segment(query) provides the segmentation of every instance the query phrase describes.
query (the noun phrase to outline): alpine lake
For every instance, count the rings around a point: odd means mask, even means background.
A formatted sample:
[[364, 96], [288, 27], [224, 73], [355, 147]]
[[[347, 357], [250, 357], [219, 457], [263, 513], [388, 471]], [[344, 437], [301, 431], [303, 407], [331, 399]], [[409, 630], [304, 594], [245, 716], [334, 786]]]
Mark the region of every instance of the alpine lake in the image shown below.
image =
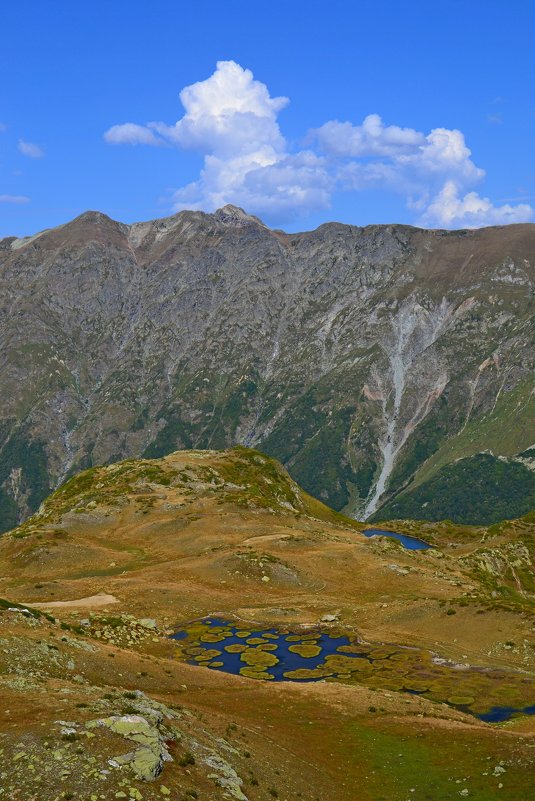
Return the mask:
[[394, 539], [401, 543], [407, 550], [427, 550], [433, 547], [433, 546], [423, 540], [411, 536], [388, 530], [376, 528], [370, 528], [363, 531], [363, 535], [367, 537], [384, 536]]
[[535, 681], [524, 673], [452, 664], [423, 649], [386, 644], [361, 643], [357, 638], [332, 624], [314, 629], [260, 628], [212, 616], [186, 624], [172, 635], [177, 645], [178, 657], [192, 664], [218, 671], [236, 674], [255, 680], [304, 682], [317, 681], [338, 682], [419, 695], [438, 703], [445, 703], [487, 722], [502, 722], [518, 714], [535, 714]]

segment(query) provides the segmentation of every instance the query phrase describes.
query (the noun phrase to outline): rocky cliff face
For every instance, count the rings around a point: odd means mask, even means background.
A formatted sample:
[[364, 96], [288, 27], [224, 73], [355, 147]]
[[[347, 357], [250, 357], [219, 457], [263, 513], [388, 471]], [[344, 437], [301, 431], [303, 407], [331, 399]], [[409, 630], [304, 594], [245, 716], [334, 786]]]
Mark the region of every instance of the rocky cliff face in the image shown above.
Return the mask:
[[0, 240], [0, 354], [2, 374], [0, 409], [0, 514], [3, 530], [17, 523], [68, 475], [86, 466], [138, 455], [158, 456], [179, 448], [221, 448], [236, 443], [255, 446], [280, 459], [309, 493], [358, 517], [380, 514], [381, 507], [428, 480], [447, 464], [485, 450], [508, 457], [524, 451], [535, 443], [534, 360], [535, 224], [467, 231], [427, 231], [404, 226], [355, 227], [332, 223], [302, 235], [273, 231], [233, 206], [214, 213], [184, 212], [170, 218], [127, 226], [92, 211], [61, 227], [28, 238]]

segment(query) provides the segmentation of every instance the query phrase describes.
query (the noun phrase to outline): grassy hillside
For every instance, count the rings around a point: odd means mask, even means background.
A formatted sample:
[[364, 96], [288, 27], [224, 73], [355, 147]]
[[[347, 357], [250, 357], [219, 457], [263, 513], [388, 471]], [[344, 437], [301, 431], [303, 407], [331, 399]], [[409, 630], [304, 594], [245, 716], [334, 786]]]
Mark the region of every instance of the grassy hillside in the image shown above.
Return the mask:
[[[402, 520], [388, 525], [428, 540], [434, 547], [427, 551], [408, 551], [390, 539], [361, 537], [362, 525], [343, 517], [305, 494], [278, 463], [257, 451], [237, 448], [226, 451], [180, 451], [160, 459], [130, 460], [84, 471], [56, 490], [30, 520], [0, 538], [0, 761], [10, 766], [1, 779], [8, 798], [89, 801], [96, 799], [250, 801], [386, 801], [449, 801], [465, 788], [475, 801], [525, 801], [535, 790], [531, 759], [535, 719], [523, 715], [501, 726], [487, 725], [473, 716], [491, 703], [521, 705], [535, 702], [534, 582], [535, 515], [486, 528]], [[186, 662], [179, 643], [168, 638], [177, 629], [195, 630], [216, 656], [222, 637], [205, 631], [201, 620], [214, 615], [238, 624], [249, 666], [273, 657], [273, 646], [254, 632], [276, 628], [285, 637], [307, 643], [310, 656], [318, 637], [348, 636], [374, 658], [350, 660], [351, 648], [337, 654], [322, 682], [263, 682], [252, 668], [238, 676]]]

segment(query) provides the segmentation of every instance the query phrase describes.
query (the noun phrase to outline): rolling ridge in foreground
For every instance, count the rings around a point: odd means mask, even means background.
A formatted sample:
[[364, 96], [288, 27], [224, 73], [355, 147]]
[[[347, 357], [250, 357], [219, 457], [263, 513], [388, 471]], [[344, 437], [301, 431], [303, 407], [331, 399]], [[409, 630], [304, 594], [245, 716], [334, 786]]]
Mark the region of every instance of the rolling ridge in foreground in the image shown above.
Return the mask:
[[[390, 538], [361, 536], [365, 526], [340, 515], [304, 493], [277, 462], [252, 449], [236, 448], [226, 451], [180, 451], [160, 459], [125, 461], [80, 473], [51, 495], [33, 517], [0, 538], [0, 682], [4, 703], [0, 716], [1, 782], [7, 797], [61, 799], [250, 799], [395, 801], [456, 798], [524, 800], [535, 793], [533, 770], [535, 718], [519, 714], [496, 726], [477, 719], [487, 695], [496, 706], [529, 706], [534, 679], [533, 578], [535, 515], [485, 528], [400, 520], [380, 527], [421, 538], [434, 547], [412, 552]], [[215, 653], [224, 651], [224, 636], [207, 634], [204, 621], [215, 616], [245, 633], [243, 650], [251, 667], [259, 653], [277, 653], [254, 633], [275, 630], [310, 650], [319, 637], [344, 636], [374, 655], [365, 671], [353, 673], [346, 653], [344, 667], [317, 681], [267, 681], [196, 666], [170, 634], [194, 626], [198, 643], [209, 642]]]

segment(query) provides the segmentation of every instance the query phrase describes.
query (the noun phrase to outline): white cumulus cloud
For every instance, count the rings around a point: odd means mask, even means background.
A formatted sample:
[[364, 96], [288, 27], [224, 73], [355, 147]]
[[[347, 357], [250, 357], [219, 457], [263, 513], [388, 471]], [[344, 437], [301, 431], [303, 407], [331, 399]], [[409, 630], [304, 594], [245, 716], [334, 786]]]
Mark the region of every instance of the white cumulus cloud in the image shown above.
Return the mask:
[[454, 180], [461, 185], [478, 182], [486, 173], [474, 163], [461, 131], [442, 128], [434, 129], [426, 135], [413, 129], [385, 126], [377, 115], [371, 115], [359, 126], [354, 126], [349, 123], [329, 123], [310, 133], [309, 138], [316, 138], [324, 154], [336, 163], [338, 179], [349, 189], [362, 189], [373, 186], [389, 188], [402, 194], [409, 198], [411, 207], [425, 206], [426, 199], [438, 192], [446, 180]]
[[426, 135], [413, 129], [384, 125], [379, 115], [370, 115], [358, 126], [348, 123], [330, 122], [309, 134], [309, 139], [316, 140], [325, 156], [335, 165], [338, 186], [347, 190], [361, 191], [370, 188], [388, 189], [404, 196], [407, 206], [419, 214], [418, 223], [425, 226], [454, 227], [479, 227], [490, 225], [529, 221], [535, 217], [535, 210], [527, 204], [495, 206], [490, 200], [469, 189], [484, 178], [486, 172], [475, 164], [462, 132], [456, 129], [436, 128]]
[[341, 156], [357, 157], [372, 156], [386, 156], [393, 157], [404, 154], [414, 153], [416, 148], [426, 142], [423, 134], [411, 128], [402, 128], [394, 125], [386, 127], [378, 114], [371, 114], [366, 117], [361, 125], [354, 126], [349, 122], [330, 121], [311, 133], [318, 141], [322, 150]]
[[214, 156], [207, 156], [199, 180], [173, 192], [173, 210], [194, 209], [214, 210], [228, 203], [232, 203], [269, 220], [292, 219], [303, 212], [328, 207], [332, 191], [332, 180], [324, 168], [322, 160], [312, 152], [303, 151], [294, 155], [287, 155], [269, 164], [252, 163], [248, 158], [239, 156], [233, 159], [221, 159]]
[[278, 115], [290, 101], [284, 97], [272, 97], [266, 85], [255, 79], [251, 71], [232, 61], [220, 61], [209, 78], [186, 87], [179, 94], [185, 113], [174, 125], [154, 121], [143, 126], [131, 123], [113, 126], [104, 135], [107, 142], [154, 145], [169, 144], [200, 152], [205, 159], [199, 179], [174, 191], [172, 197], [173, 210], [190, 209], [213, 210], [229, 202], [242, 206], [252, 213], [262, 215], [271, 220], [288, 219], [304, 212], [329, 206], [333, 180], [326, 171], [322, 157], [307, 149], [292, 154], [278, 124]]
[[279, 127], [279, 115], [289, 102], [286, 97], [272, 97], [267, 86], [234, 61], [219, 61], [212, 76], [184, 88], [179, 95], [185, 112], [176, 123], [150, 122], [143, 125], [131, 122], [112, 126], [103, 136], [111, 144], [166, 145], [199, 152], [204, 160], [198, 179], [172, 192], [172, 206], [175, 211], [188, 208], [211, 211], [227, 203], [236, 204], [271, 221], [286, 222], [298, 216], [328, 207], [335, 191], [360, 192], [373, 187], [401, 195], [422, 224], [430, 225], [475, 227], [506, 220], [514, 222], [533, 218], [535, 211], [527, 204], [496, 206], [473, 191], [472, 187], [484, 178], [486, 172], [475, 164], [462, 132], [456, 129], [436, 128], [427, 133], [412, 128], [385, 124], [378, 114], [368, 114], [360, 124], [332, 120], [307, 134], [305, 150], [292, 148]]
[[180, 98], [186, 113], [173, 127], [158, 123], [151, 125], [159, 134], [182, 147], [213, 153], [221, 157], [229, 157], [250, 154], [259, 163], [273, 163], [277, 154], [285, 150], [285, 142], [277, 122], [278, 113], [290, 102], [284, 97], [272, 98], [265, 84], [254, 79], [252, 72], [231, 61], [219, 61], [213, 75], [182, 90]]
[[432, 199], [419, 221], [422, 225], [449, 228], [465, 227], [475, 228], [487, 225], [502, 225], [514, 223], [528, 222], [533, 218], [534, 210], [530, 205], [526, 204], [494, 206], [488, 198], [481, 197], [476, 191], [467, 192], [464, 196], [460, 195], [458, 188], [453, 181], [448, 181], [436, 197]]
[[471, 151], [467, 146], [462, 132], [454, 129], [435, 128], [425, 138], [425, 142], [418, 146], [414, 152], [408, 155], [401, 155], [397, 158], [397, 162], [400, 166], [414, 170], [425, 176], [436, 174], [441, 175], [455, 176], [458, 180], [472, 182], [483, 178], [485, 174], [484, 170], [476, 166], [471, 159]]
[[44, 157], [44, 152], [42, 148], [36, 144], [19, 138], [18, 145], [18, 149], [20, 153], [27, 157], [37, 159]]

